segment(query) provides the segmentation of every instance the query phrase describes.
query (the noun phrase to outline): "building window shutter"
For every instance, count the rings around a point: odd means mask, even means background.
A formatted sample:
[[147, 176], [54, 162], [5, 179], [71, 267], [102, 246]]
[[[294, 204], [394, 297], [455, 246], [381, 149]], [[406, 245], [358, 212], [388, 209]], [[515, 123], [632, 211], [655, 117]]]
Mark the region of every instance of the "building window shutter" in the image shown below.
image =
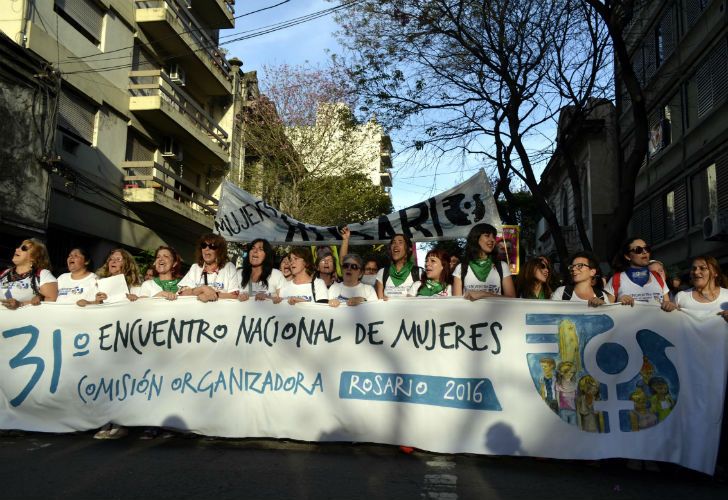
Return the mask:
[[56, 9], [64, 12], [71, 22], [79, 26], [98, 44], [101, 40], [104, 12], [100, 7], [90, 0], [55, 0]]
[[685, 182], [675, 187], [674, 194], [674, 233], [679, 234], [685, 232], [688, 228], [688, 215], [687, 192], [687, 188]]
[[664, 201], [662, 196], [658, 196], [651, 200], [651, 221], [653, 221], [652, 228], [652, 234], [651, 239], [652, 243], [658, 243], [665, 240], [666, 234], [665, 228], [666, 224], [665, 209]]
[[90, 104], [65, 91], [60, 94], [59, 103], [59, 127], [63, 128], [89, 144], [93, 143], [93, 137], [96, 113], [96, 109]]
[[718, 210], [728, 210], [728, 151], [719, 156], [716, 162], [716, 176], [717, 184], [716, 188], [717, 194], [717, 200]]

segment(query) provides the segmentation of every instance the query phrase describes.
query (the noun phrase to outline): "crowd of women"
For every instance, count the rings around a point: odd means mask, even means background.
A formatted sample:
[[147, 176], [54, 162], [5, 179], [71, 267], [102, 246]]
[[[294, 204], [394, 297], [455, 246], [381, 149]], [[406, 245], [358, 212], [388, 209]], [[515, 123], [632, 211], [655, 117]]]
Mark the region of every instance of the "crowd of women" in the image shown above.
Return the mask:
[[[101, 267], [94, 271], [89, 252], [82, 248], [71, 248], [66, 261], [69, 271], [56, 279], [51, 272], [48, 253], [44, 244], [36, 239], [25, 240], [15, 250], [11, 267], [0, 274], [0, 291], [3, 306], [10, 309], [47, 302], [73, 303], [82, 306], [120, 299], [134, 301], [143, 298], [159, 298], [174, 300], [182, 296], [193, 296], [205, 303], [222, 299], [270, 301], [277, 303], [320, 302], [335, 307], [400, 297], [436, 297], [459, 296], [473, 301], [493, 297], [564, 300], [585, 302], [594, 307], [616, 302], [630, 306], [642, 302], [659, 303], [664, 311], [670, 312], [681, 308], [715, 312], [728, 321], [728, 283], [716, 259], [711, 256], [694, 257], [690, 270], [691, 288], [680, 291], [669, 286], [662, 263], [651, 259], [651, 250], [645, 239], [628, 237], [614, 263], [610, 280], [603, 276], [597, 257], [589, 252], [576, 252], [566, 268], [568, 275], [563, 286], [554, 285], [554, 271], [549, 257], [541, 256], [528, 260], [515, 281], [506, 262], [499, 261], [496, 249], [496, 229], [488, 224], [477, 224], [469, 233], [462, 256], [454, 256], [441, 249], [429, 250], [422, 269], [413, 260], [413, 246], [407, 235], [394, 235], [388, 246], [389, 263], [381, 267], [376, 258], [365, 259], [349, 250], [349, 229], [342, 230], [340, 275], [331, 251], [319, 252], [315, 263], [309, 247], [295, 247], [276, 262], [277, 255], [270, 243], [262, 238], [251, 241], [240, 270], [229, 260], [227, 243], [220, 235], [206, 234], [198, 239], [195, 261], [183, 276], [180, 254], [169, 246], [158, 247], [145, 281], [131, 253], [123, 249], [112, 249]], [[113, 277], [126, 283], [125, 295], [110, 298], [105, 281]]]
[[[301, 302], [320, 302], [336, 308], [341, 305], [357, 306], [365, 302], [407, 297], [461, 297], [473, 301], [495, 297], [580, 301], [594, 307], [617, 302], [630, 306], [640, 303], [658, 303], [666, 313], [681, 309], [714, 312], [728, 321], [728, 284], [716, 259], [711, 256], [694, 257], [690, 270], [692, 288], [681, 291], [668, 288], [662, 263], [651, 259], [651, 249], [643, 238], [628, 238], [613, 265], [614, 273], [608, 281], [602, 274], [598, 259], [589, 252], [576, 252], [567, 267], [569, 277], [563, 285], [555, 287], [552, 263], [546, 256], [529, 259], [515, 281], [506, 262], [499, 260], [496, 248], [496, 228], [487, 224], [477, 224], [469, 233], [463, 255], [454, 256], [441, 249], [429, 250], [422, 269], [413, 260], [413, 246], [407, 235], [394, 235], [388, 246], [389, 263], [383, 266], [374, 258], [365, 259], [349, 250], [349, 229], [342, 229], [341, 274], [337, 272], [334, 256], [329, 252], [319, 252], [315, 263], [309, 247], [295, 247], [277, 262], [276, 253], [268, 241], [259, 238], [251, 242], [240, 270], [230, 261], [226, 241], [219, 235], [205, 234], [197, 241], [195, 261], [184, 275], [180, 255], [172, 247], [160, 246], [144, 281], [132, 254], [123, 249], [112, 249], [101, 267], [94, 272], [90, 253], [82, 248], [71, 248], [66, 261], [68, 272], [55, 278], [51, 272], [48, 253], [44, 244], [36, 239], [24, 240], [15, 250], [11, 267], [0, 274], [0, 291], [3, 306], [8, 309], [48, 302], [75, 304], [81, 307], [115, 301], [132, 301], [155, 298], [173, 300], [187, 295], [205, 303], [222, 299], [285, 302], [292, 305]], [[122, 426], [108, 424], [95, 434], [98, 439], [115, 439], [127, 433]], [[153, 437], [159, 429], [148, 429], [144, 434]], [[106, 286], [110, 279], [116, 282], [116, 287]]]

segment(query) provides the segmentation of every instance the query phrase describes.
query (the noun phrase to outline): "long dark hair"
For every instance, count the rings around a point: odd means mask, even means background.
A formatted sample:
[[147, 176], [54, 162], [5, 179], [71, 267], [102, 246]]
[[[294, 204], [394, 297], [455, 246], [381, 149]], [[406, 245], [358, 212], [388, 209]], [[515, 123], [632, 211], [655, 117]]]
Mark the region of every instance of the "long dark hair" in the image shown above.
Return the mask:
[[537, 280], [535, 275], [537, 268], [541, 268], [545, 267], [549, 272], [547, 281], [540, 286], [546, 298], [550, 298], [553, 291], [550, 282], [553, 275], [553, 271], [548, 260], [544, 256], [539, 256], [529, 260], [519, 274], [516, 280], [517, 296], [521, 298], [537, 298], [534, 293]]
[[631, 244], [636, 240], [640, 240], [647, 241], [643, 238], [638, 236], [631, 236], [624, 240], [621, 246], [618, 254], [614, 256], [612, 263], [612, 268], [615, 274], [622, 272], [628, 269], [629, 267], [625, 260], [624, 255], [628, 254], [630, 249]]
[[[484, 234], [491, 234], [496, 237], [497, 231], [492, 225], [485, 223], [481, 223], [473, 226], [468, 235], [461, 265], [461, 271], [468, 267], [470, 262], [479, 259], [482, 249], [480, 248], [479, 241], [480, 237]], [[495, 265], [498, 260], [498, 253], [495, 246], [494, 249], [490, 256]]]
[[255, 245], [260, 242], [262, 244], [265, 255], [262, 265], [262, 272], [260, 281], [267, 289], [268, 285], [268, 281], [275, 263], [275, 257], [273, 249], [270, 243], [265, 239], [259, 238], [254, 240], [250, 243], [247, 255], [243, 263], [242, 272], [242, 281], [241, 286], [247, 286], [252, 274], [252, 265], [250, 262], [250, 252]]
[[[451, 270], [450, 271], [449, 261], [450, 255], [443, 249], [432, 249], [425, 255], [425, 263], [430, 256], [433, 256], [439, 259], [442, 265], [443, 269], [438, 278], [438, 281], [446, 287], [452, 283]], [[422, 273], [421, 283], [424, 287], [428, 279], [426, 273]]]

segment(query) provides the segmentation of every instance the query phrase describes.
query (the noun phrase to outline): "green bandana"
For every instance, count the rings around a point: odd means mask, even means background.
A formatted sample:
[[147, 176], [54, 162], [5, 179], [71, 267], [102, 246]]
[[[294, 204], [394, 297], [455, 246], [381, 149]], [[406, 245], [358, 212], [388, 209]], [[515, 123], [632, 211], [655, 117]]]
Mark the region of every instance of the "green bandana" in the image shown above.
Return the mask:
[[428, 279], [424, 285], [425, 286], [421, 286], [417, 293], [418, 296], [433, 296], [438, 294], [445, 289], [444, 285], [438, 281]]
[[481, 282], [485, 282], [493, 266], [493, 262], [490, 256], [485, 259], [471, 261], [469, 264], [470, 269], [473, 271], [477, 278]]
[[539, 292], [535, 298], [543, 300], [546, 299], [544, 289], [543, 291], [543, 287]]
[[397, 271], [394, 265], [391, 265], [389, 269], [389, 275], [392, 281], [395, 286], [399, 286], [406, 281], [407, 277], [411, 275], [411, 272], [414, 262], [411, 256], [399, 271]]
[[178, 284], [181, 279], [162, 280], [158, 277], [154, 277], [154, 281], [163, 291], [177, 293], [178, 291]]

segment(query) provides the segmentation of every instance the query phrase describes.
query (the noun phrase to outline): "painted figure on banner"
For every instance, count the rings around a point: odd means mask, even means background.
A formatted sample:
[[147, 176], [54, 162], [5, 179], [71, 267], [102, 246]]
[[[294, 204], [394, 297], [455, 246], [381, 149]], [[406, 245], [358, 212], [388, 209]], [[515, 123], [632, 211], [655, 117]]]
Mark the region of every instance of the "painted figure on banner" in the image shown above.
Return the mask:
[[596, 433], [603, 432], [604, 428], [603, 416], [601, 412], [597, 412], [594, 407], [594, 401], [600, 399], [600, 392], [599, 383], [590, 375], [583, 375], [578, 382], [578, 395], [576, 400], [577, 420], [578, 427], [583, 431]]
[[541, 397], [554, 412], [558, 414], [558, 404], [556, 398], [555, 382], [556, 384], [555, 371], [556, 363], [552, 357], [542, 357], [539, 362], [543, 373], [539, 380], [539, 386]]
[[[592, 433], [635, 432], [658, 424], [668, 419], [678, 402], [680, 384], [676, 367], [665, 352], [672, 345], [665, 337], [646, 328], [635, 333], [634, 343], [622, 345], [614, 342], [603, 342], [587, 353], [595, 358], [585, 360], [585, 346], [613, 328], [614, 322], [606, 315], [593, 313], [579, 314], [536, 314], [527, 316], [527, 325], [542, 325], [537, 328], [542, 333], [526, 333], [529, 343], [553, 346], [554, 352], [543, 350], [526, 355], [534, 386], [544, 402], [562, 421], [583, 431]], [[605, 401], [609, 395], [616, 395], [616, 399], [629, 402], [627, 409], [614, 410], [614, 414], [600, 409], [594, 402]], [[619, 377], [622, 381], [616, 383], [614, 390], [603, 382], [602, 376], [622, 374], [630, 367], [635, 373]], [[638, 364], [630, 363], [630, 357], [637, 357], [642, 361]], [[590, 373], [584, 366], [596, 366], [596, 373]]]
[[576, 376], [576, 368], [574, 363], [570, 361], [563, 361], [557, 365], [556, 386], [555, 384], [558, 406], [558, 413], [561, 419], [570, 424], [574, 425], [577, 423], [576, 414], [576, 393], [577, 389]]

